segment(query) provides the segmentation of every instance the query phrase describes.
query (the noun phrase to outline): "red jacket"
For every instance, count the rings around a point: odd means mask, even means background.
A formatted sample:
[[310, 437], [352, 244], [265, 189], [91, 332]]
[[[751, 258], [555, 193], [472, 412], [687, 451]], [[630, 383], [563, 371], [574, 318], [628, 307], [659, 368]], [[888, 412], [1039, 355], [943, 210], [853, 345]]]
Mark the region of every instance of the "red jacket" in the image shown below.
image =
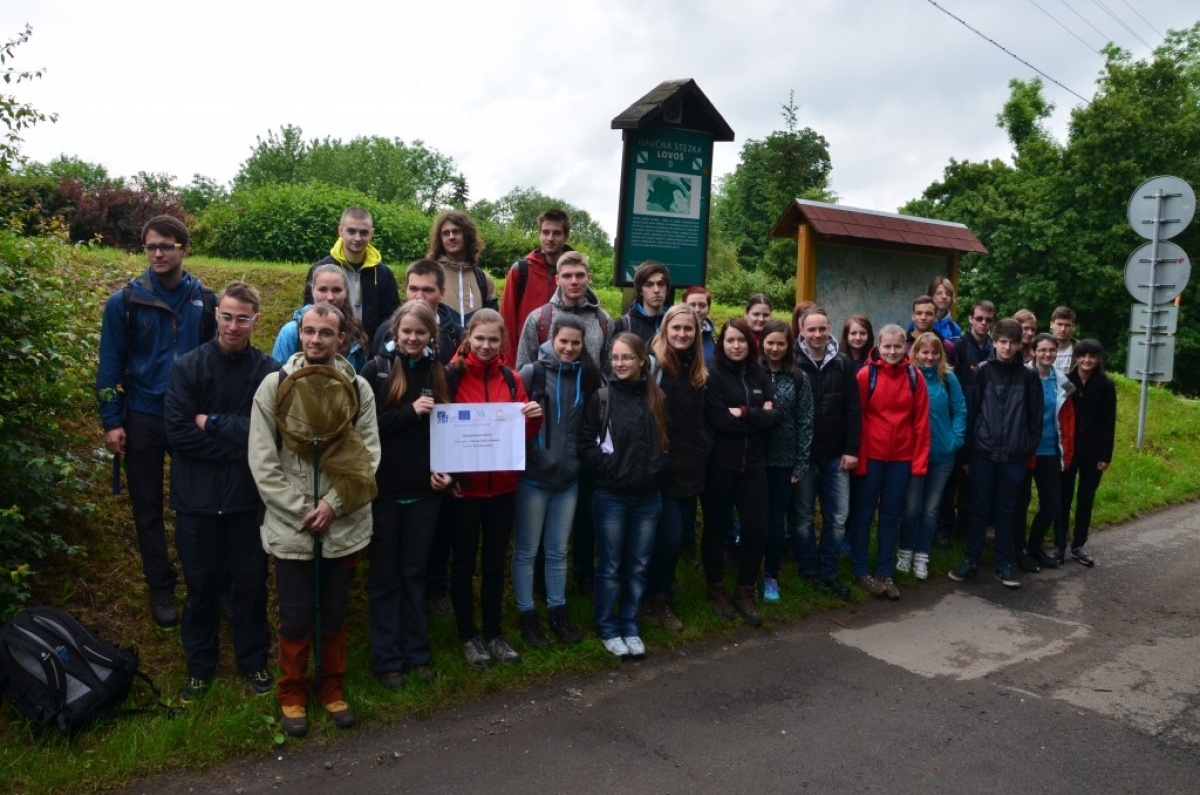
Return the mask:
[[[518, 346], [525, 321], [529, 315], [549, 302], [557, 288], [555, 271], [548, 265], [542, 252], [539, 248], [526, 256], [529, 265], [523, 291], [521, 289], [518, 263], [514, 263], [509, 269], [503, 290], [500, 311], [507, 332], [503, 352], [506, 362], [516, 362]], [[519, 303], [515, 300], [521, 292]]]
[[[454, 403], [502, 403], [515, 402], [523, 404], [529, 401], [520, 378], [513, 372], [513, 377], [516, 393], [516, 400], [512, 401], [509, 387], [500, 370], [503, 360], [502, 356], [486, 362], [480, 361], [473, 352], [466, 355], [466, 366], [453, 399]], [[520, 471], [462, 473], [458, 479], [463, 497], [489, 497], [516, 492]], [[541, 417], [533, 419], [524, 418], [526, 441], [537, 435], [542, 421]]]
[[[856, 475], [865, 475], [868, 459], [887, 462], [912, 461], [912, 476], [926, 476], [931, 442], [929, 423], [928, 394], [924, 378], [911, 364], [907, 356], [898, 364], [890, 365], [882, 361], [876, 348], [868, 356], [868, 363], [858, 371], [857, 378], [862, 409], [862, 433]], [[871, 376], [874, 371], [876, 383], [872, 394], [870, 387]]]

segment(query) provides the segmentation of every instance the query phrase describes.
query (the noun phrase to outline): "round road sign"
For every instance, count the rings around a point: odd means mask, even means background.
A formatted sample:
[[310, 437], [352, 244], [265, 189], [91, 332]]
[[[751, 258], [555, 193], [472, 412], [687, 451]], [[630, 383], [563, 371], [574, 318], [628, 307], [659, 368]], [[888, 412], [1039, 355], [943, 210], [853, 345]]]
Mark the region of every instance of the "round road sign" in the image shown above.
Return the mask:
[[[1194, 191], [1186, 182], [1174, 176], [1159, 176], [1144, 183], [1135, 190], [1129, 202], [1128, 217], [1133, 230], [1145, 239], [1154, 240], [1156, 225], [1158, 228], [1158, 239], [1163, 240], [1170, 239], [1186, 228], [1194, 216], [1196, 199]], [[1160, 190], [1163, 197], [1159, 208], [1157, 196]], [[1155, 223], [1157, 209], [1159, 223]]]
[[1185, 252], [1177, 245], [1164, 241], [1159, 243], [1159, 253], [1153, 295], [1150, 294], [1151, 269], [1154, 243], [1146, 243], [1130, 255], [1125, 268], [1124, 276], [1127, 289], [1136, 300], [1152, 305], [1168, 303], [1182, 293], [1190, 276], [1190, 262]]

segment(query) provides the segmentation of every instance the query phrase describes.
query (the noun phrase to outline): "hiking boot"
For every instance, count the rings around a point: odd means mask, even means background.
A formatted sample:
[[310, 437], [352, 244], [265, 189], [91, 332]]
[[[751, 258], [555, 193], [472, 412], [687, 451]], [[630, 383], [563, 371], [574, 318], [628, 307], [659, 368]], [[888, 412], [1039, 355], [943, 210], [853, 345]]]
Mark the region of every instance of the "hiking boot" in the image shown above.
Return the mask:
[[708, 585], [707, 596], [708, 605], [723, 618], [727, 620], [732, 621], [735, 617], [735, 613], [730, 605], [725, 592], [723, 584], [717, 583]]
[[150, 592], [150, 610], [153, 621], [161, 628], [172, 628], [178, 624], [178, 612], [174, 592], [169, 590], [161, 592]]
[[732, 606], [747, 624], [757, 627], [763, 625], [763, 619], [755, 605], [755, 590], [753, 586], [739, 585], [735, 590]]
[[463, 650], [465, 659], [470, 668], [481, 669], [490, 665], [493, 661], [481, 638], [477, 636], [463, 642]]
[[435, 617], [446, 617], [452, 615], [452, 606], [450, 600], [445, 597], [435, 597], [426, 599], [426, 606], [430, 614]]
[[562, 642], [573, 645], [582, 641], [582, 634], [571, 624], [566, 605], [559, 606], [548, 608], [548, 624], [552, 633]]
[[515, 651], [503, 636], [497, 636], [486, 641], [486, 645], [492, 656], [499, 662], [506, 665], [514, 665], [520, 663], [522, 660], [521, 656]]
[[672, 611], [670, 601], [664, 598], [660, 600], [661, 610], [659, 617], [660, 621], [659, 626], [664, 629], [673, 632], [679, 632], [683, 630], [683, 625], [681, 621]]
[[978, 565], [965, 558], [956, 568], [949, 573], [950, 579], [960, 582], [972, 579], [978, 574]]
[[855, 577], [855, 582], [872, 596], [877, 597], [885, 596], [887, 589], [880, 581], [870, 574], [860, 575]]
[[605, 650], [621, 659], [628, 658], [630, 651], [624, 640], [618, 636], [613, 638], [605, 639], [601, 642]]
[[877, 578], [877, 580], [884, 589], [884, 595], [888, 600], [897, 601], [900, 599], [900, 592], [892, 577]]
[[913, 573], [918, 580], [926, 580], [928, 576], [929, 553], [915, 553], [913, 560]]
[[914, 554], [912, 550], [901, 549], [898, 553], [897, 560], [895, 566], [896, 571], [902, 573], [911, 573]]
[[642, 640], [637, 636], [627, 637], [622, 639], [625, 644], [631, 658], [638, 660], [644, 659], [646, 655], [646, 649]]
[[329, 716], [337, 728], [342, 729], [347, 729], [353, 727], [356, 722], [356, 716], [352, 708], [343, 700], [337, 700], [324, 705]]
[[1008, 588], [1016, 588], [1020, 587], [1020, 582], [1014, 575], [1012, 564], [1003, 564], [995, 569], [995, 578]]
[[281, 708], [281, 727], [284, 734], [293, 737], [301, 737], [306, 735], [308, 731], [308, 724], [305, 706], [285, 705]]
[[1046, 569], [1053, 569], [1058, 568], [1059, 563], [1056, 557], [1046, 553], [1043, 549], [1039, 548], [1034, 550], [1029, 554], [1036, 560], [1040, 567]]
[[532, 610], [519, 612], [519, 626], [522, 639], [527, 646], [536, 649], [550, 647], [550, 641], [541, 628], [539, 615], [536, 609]]
[[426, 664], [410, 665], [406, 670], [406, 674], [417, 679], [422, 682], [432, 682], [436, 677], [436, 672], [430, 665]]
[[211, 679], [196, 677], [189, 677], [181, 688], [180, 695], [180, 703], [186, 706], [191, 703], [202, 699], [208, 692], [211, 686]]
[[1017, 566], [1023, 571], [1027, 573], [1036, 573], [1040, 572], [1040, 566], [1037, 560], [1030, 553], [1023, 552], [1016, 557], [1017, 561]]
[[1089, 568], [1093, 567], [1095, 563], [1094, 559], [1089, 555], [1084, 546], [1073, 548], [1071, 554], [1072, 557], [1081, 564]]
[[265, 695], [271, 693], [274, 687], [275, 680], [268, 670], [265, 668], [247, 675], [247, 679], [251, 690], [257, 695]]
[[764, 575], [763, 596], [764, 602], [776, 602], [780, 601], [780, 591], [777, 579]]
[[403, 689], [405, 685], [405, 678], [403, 672], [399, 671], [387, 671], [377, 675], [377, 679], [383, 688], [390, 691], [398, 691]]

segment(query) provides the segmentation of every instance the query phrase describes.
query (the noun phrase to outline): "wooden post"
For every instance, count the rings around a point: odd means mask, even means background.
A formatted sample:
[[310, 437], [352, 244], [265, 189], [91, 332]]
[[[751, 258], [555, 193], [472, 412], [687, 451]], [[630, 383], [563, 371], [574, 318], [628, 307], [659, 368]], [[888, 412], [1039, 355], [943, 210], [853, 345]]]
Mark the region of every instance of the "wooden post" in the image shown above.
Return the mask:
[[796, 304], [802, 301], [815, 301], [816, 240], [811, 225], [802, 222], [798, 225], [797, 236]]

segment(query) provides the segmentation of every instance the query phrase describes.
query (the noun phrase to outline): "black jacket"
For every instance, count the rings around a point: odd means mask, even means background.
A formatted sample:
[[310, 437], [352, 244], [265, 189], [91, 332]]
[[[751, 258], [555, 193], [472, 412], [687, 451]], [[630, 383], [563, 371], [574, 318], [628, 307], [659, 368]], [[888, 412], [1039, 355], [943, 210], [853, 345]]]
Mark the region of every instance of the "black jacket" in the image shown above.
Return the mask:
[[691, 357], [678, 355], [680, 360], [681, 376], [673, 378], [662, 372], [660, 386], [666, 396], [671, 441], [670, 460], [663, 486], [664, 495], [672, 497], [687, 497], [700, 494], [705, 490], [707, 464], [714, 442], [714, 434], [710, 425], [705, 421], [706, 387], [697, 390], [692, 387], [689, 376]]
[[660, 448], [658, 429], [646, 399], [646, 382], [644, 378], [637, 381], [612, 380], [607, 389], [609, 428], [612, 439], [613, 453], [601, 451], [601, 412], [599, 391], [589, 397], [579, 435], [579, 455], [583, 465], [596, 472], [595, 483], [597, 488], [632, 495], [644, 495], [658, 489], [668, 463], [668, 453]]
[[[414, 363], [405, 356], [388, 355], [369, 359], [359, 375], [373, 388], [380, 437], [381, 457], [376, 473], [378, 499], [387, 500], [425, 498], [437, 493], [430, 484], [430, 447], [429, 414], [420, 417], [412, 406], [425, 389], [431, 389], [431, 367], [442, 365], [432, 358], [423, 358]], [[387, 398], [393, 369], [405, 367], [406, 391], [400, 404], [390, 403]], [[384, 359], [388, 364], [386, 377], [381, 370], [378, 359]]]
[[[457, 352], [458, 348], [465, 336], [465, 330], [455, 319], [455, 314], [447, 305], [439, 303], [436, 311], [438, 359], [444, 365], [449, 364]], [[392, 352], [391, 344], [395, 345], [391, 329], [396, 312], [391, 312], [379, 325], [373, 335], [371, 349], [375, 354], [383, 354]]]
[[[767, 432], [782, 420], [782, 413], [776, 408], [764, 409], [764, 403], [774, 399], [769, 379], [757, 364], [748, 360], [741, 363], [714, 364], [706, 388], [706, 419], [715, 432], [715, 443], [709, 459], [709, 477], [731, 474], [740, 475], [751, 471], [765, 472]], [[742, 406], [745, 410], [744, 416], [734, 417], [729, 409]]]
[[[180, 513], [214, 515], [259, 511], [262, 503], [248, 464], [249, 424], [254, 395], [264, 379], [278, 372], [281, 366], [271, 357], [252, 346], [236, 355], [223, 354], [215, 339], [178, 358], [171, 371], [165, 398], [164, 420], [171, 451], [170, 507]], [[204, 430], [196, 426], [195, 417], [201, 414], [210, 415]]]
[[1076, 389], [1071, 398], [1074, 402], [1076, 429], [1074, 455], [1075, 461], [1091, 464], [1099, 462], [1111, 462], [1113, 457], [1117, 404], [1115, 384], [1104, 374], [1093, 374], [1086, 384], [1079, 377], [1077, 369], [1067, 376]]
[[797, 343], [795, 357], [798, 369], [808, 378], [813, 393], [813, 434], [810, 457], [815, 462], [848, 455], [858, 457], [861, 439], [862, 414], [856, 375], [858, 369], [850, 359], [837, 350], [836, 342], [831, 340], [827, 347], [826, 356], [820, 364], [814, 362], [804, 349], [803, 342]]
[[1024, 366], [1021, 356], [1015, 356], [1010, 363], [992, 359], [980, 365], [975, 372], [975, 381], [968, 405], [968, 421], [965, 446], [971, 456], [1001, 463], [1022, 461], [1036, 454], [1043, 427], [1043, 395], [1040, 380], [1036, 372]]
[[[377, 264], [360, 270], [360, 281], [362, 312], [362, 317], [357, 318], [368, 335], [392, 315], [400, 305], [398, 285], [392, 272], [382, 261]], [[313, 265], [306, 276], [304, 300], [305, 305], [313, 303], [312, 289], [308, 285], [312, 279], [312, 272], [318, 265], [329, 263], [345, 266], [330, 254]], [[371, 353], [381, 352], [373, 349]]]

